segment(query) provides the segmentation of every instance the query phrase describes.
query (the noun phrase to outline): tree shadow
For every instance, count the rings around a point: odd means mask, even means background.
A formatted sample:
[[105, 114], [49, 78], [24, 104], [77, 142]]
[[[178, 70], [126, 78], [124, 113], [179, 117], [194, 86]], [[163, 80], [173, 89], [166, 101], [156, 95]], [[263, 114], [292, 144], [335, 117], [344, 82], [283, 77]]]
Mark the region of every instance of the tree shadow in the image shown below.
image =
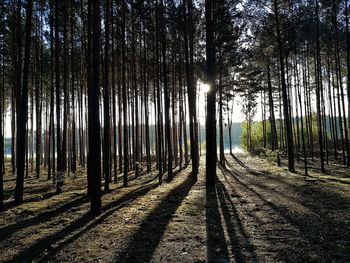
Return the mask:
[[213, 187], [207, 186], [206, 191], [206, 220], [207, 242], [207, 259], [209, 263], [214, 262], [229, 262], [229, 256], [227, 248], [227, 245], [221, 220], [219, 209], [219, 202], [217, 194], [217, 188]]
[[[61, 205], [61, 204], [49, 210], [44, 211], [32, 217], [24, 219], [20, 221], [0, 228], [0, 241], [4, 241], [6, 238], [10, 237], [20, 230], [36, 225], [43, 223], [52, 219], [53, 218], [57, 217], [61, 214], [70, 210], [78, 207], [87, 202], [88, 202], [88, 198], [85, 193], [80, 196], [69, 202]], [[158, 176], [155, 176], [142, 183], [148, 184], [155, 180]], [[123, 188], [120, 186], [110, 191], [111, 192], [117, 191], [117, 190]], [[107, 204], [104, 209], [108, 208]]]
[[253, 244], [250, 242], [250, 238], [247, 233], [243, 224], [227, 190], [222, 182], [218, 180], [218, 184], [217, 189], [223, 215], [227, 230], [230, 240], [232, 252], [235, 258], [235, 263], [254, 262], [258, 262], [257, 256], [255, 252]]
[[77, 198], [69, 202], [54, 208], [55, 209], [48, 210], [41, 213], [33, 217], [28, 218], [4, 227], [0, 228], [0, 241], [2, 241], [9, 237], [13, 235], [17, 232], [25, 228], [26, 228], [42, 223], [60, 215], [61, 213], [66, 212], [71, 209], [75, 207], [77, 207], [81, 205], [88, 200], [86, 196], [85, 195]]
[[235, 155], [232, 153], [230, 153], [231, 157], [241, 166], [247, 169], [250, 169], [248, 166]]
[[[51, 185], [47, 185], [47, 184], [43, 186], [41, 185], [30, 185], [25, 189], [24, 190], [24, 195], [25, 197], [29, 195], [37, 194], [40, 195], [47, 192], [52, 189], [55, 188]], [[4, 190], [4, 195], [9, 198], [13, 197], [14, 196], [15, 188], [8, 188]]]
[[[51, 235], [45, 237], [39, 240], [15, 256], [10, 262], [17, 262], [30, 261], [47, 262], [66, 246], [74, 241], [85, 233], [103, 222], [108, 217], [128, 203], [146, 194], [154, 188], [158, 187], [158, 183], [154, 182], [146, 186], [142, 186], [124, 195], [120, 198], [107, 204], [103, 208], [103, 212], [97, 218], [88, 213], [74, 221], [67, 226]], [[42, 254], [46, 251], [45, 255]]]
[[[41, 194], [37, 196], [33, 196], [28, 198], [28, 197], [23, 200], [22, 204], [34, 202], [39, 202], [50, 198], [57, 195], [57, 192], [55, 191], [51, 191], [53, 192], [48, 192]], [[0, 212], [17, 206], [17, 205], [14, 200], [10, 200], [12, 201], [6, 201], [2, 209], [0, 209]], [[1, 241], [1, 236], [0, 239]]]
[[[172, 176], [171, 177], [167, 176], [166, 177], [166, 182], [170, 183], [171, 182], [172, 182], [177, 175], [185, 169], [187, 168], [180, 168], [179, 164], [178, 166], [174, 167], [173, 168]], [[168, 174], [167, 171], [166, 174]]]
[[170, 191], [153, 211], [144, 219], [139, 228], [130, 239], [127, 248], [117, 255], [113, 262], [149, 262], [151, 259], [165, 231], [167, 226], [176, 210], [181, 204], [184, 199], [188, 194], [194, 183], [194, 182], [190, 176], [188, 176], [185, 181], [175, 188]]
[[[287, 222], [297, 230], [299, 240], [297, 244], [285, 243], [289, 250], [302, 255], [301, 261], [316, 261], [315, 257], [319, 260], [347, 262], [350, 258], [350, 250], [342, 251], [341, 243], [350, 244], [350, 222], [341, 218], [334, 218], [331, 211], [338, 212], [342, 209], [349, 210], [349, 199], [343, 196], [329, 188], [324, 187], [316, 182], [308, 182], [301, 185], [297, 185], [287, 184], [293, 190], [280, 193], [266, 187], [263, 180], [255, 180], [248, 174], [240, 174], [222, 167], [223, 175], [233, 182], [232, 187], [242, 187], [251, 195], [265, 205], [269, 206], [274, 213], [278, 214]], [[297, 205], [306, 208], [306, 213], [292, 207]], [[273, 180], [272, 174], [268, 175], [261, 174], [268, 180]], [[281, 202], [281, 198], [289, 199], [292, 203]], [[278, 176], [274, 178], [281, 184], [285, 183], [280, 181]], [[308, 251], [313, 255], [308, 255]], [[296, 194], [296, 198], [292, 197]], [[340, 246], [337, 241], [340, 241]], [[338, 246], [341, 248], [335, 249]]]

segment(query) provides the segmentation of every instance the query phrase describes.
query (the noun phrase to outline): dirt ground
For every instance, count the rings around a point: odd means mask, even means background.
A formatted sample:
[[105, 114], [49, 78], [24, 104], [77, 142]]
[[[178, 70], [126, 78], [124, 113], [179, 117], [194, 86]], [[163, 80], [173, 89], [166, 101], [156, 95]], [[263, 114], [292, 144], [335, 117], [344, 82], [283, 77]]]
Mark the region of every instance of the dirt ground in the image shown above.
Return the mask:
[[[103, 195], [103, 212], [95, 219], [88, 214], [89, 204], [86, 198], [86, 178], [84, 173], [78, 173], [77, 178], [67, 177], [62, 194], [56, 195], [51, 182], [46, 181], [44, 177], [39, 181], [33, 178], [25, 179], [25, 202], [21, 206], [13, 207], [10, 200], [5, 211], [0, 212], [0, 262], [202, 262], [350, 262], [350, 187], [349, 174], [344, 167], [336, 166], [326, 175], [319, 175], [315, 169], [308, 178], [298, 173], [293, 174], [262, 159], [245, 154], [234, 156], [227, 155], [227, 167], [219, 167], [217, 187], [210, 189], [205, 188], [205, 158], [201, 158], [199, 180], [195, 183], [190, 177], [190, 166], [181, 171], [176, 170], [176, 177], [170, 182], [165, 181], [159, 185], [156, 172], [151, 173], [130, 181], [130, 186], [124, 189], [120, 182], [112, 185], [111, 190]], [[14, 177], [5, 177], [5, 193], [8, 199], [13, 191]]]

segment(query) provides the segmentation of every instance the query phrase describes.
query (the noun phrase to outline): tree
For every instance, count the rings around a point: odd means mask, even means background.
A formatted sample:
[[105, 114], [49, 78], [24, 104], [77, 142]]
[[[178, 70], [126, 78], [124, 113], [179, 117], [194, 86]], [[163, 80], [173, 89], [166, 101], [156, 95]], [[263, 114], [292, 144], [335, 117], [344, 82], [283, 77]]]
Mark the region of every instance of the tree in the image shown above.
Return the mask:
[[[4, 145], [3, 126], [3, 105], [0, 105], [0, 210], [2, 209], [4, 200], [3, 178], [4, 174], [4, 166], [3, 168], [4, 162]], [[5, 95], [4, 92], [5, 89], [3, 80], [1, 82], [0, 96], [0, 100], [1, 102], [5, 101], [3, 99]], [[4, 70], [3, 69], [4, 65], [3, 60], [4, 58], [2, 54], [1, 58], [1, 62], [0, 66], [2, 74], [4, 74]], [[4, 76], [2, 76], [3, 78], [4, 80]]]
[[271, 146], [272, 150], [274, 150], [278, 149], [278, 142], [276, 125], [274, 107], [273, 95], [271, 79], [270, 68], [269, 62], [267, 62], [267, 74], [268, 94], [269, 108], [270, 114], [270, 118], [271, 136], [272, 134], [271, 142]]
[[168, 87], [168, 74], [167, 69], [166, 46], [166, 31], [165, 33], [166, 28], [164, 16], [164, 12], [165, 8], [162, 0], [160, 0], [160, 9], [161, 15], [160, 13], [161, 23], [161, 42], [162, 64], [163, 81], [164, 95], [165, 117], [165, 137], [167, 144], [167, 157], [168, 163], [167, 167], [168, 173], [168, 178], [171, 179], [172, 177], [172, 163], [173, 159], [172, 152], [172, 141], [171, 137], [170, 116], [170, 97]]
[[281, 84], [283, 104], [283, 111], [284, 119], [286, 130], [287, 141], [288, 163], [288, 169], [294, 173], [294, 145], [293, 140], [292, 127], [290, 118], [288, 98], [286, 81], [285, 78], [285, 69], [284, 60], [285, 58], [283, 49], [284, 50], [281, 36], [280, 25], [279, 9], [277, 0], [274, 0], [273, 7], [274, 5], [275, 26], [276, 24], [277, 39], [279, 54], [279, 59], [281, 75]]
[[126, 7], [125, 0], [122, 0], [121, 4], [122, 16], [122, 24], [121, 29], [122, 33], [121, 35], [122, 39], [121, 42], [122, 64], [122, 95], [123, 117], [123, 139], [124, 137], [123, 146], [123, 155], [124, 159], [123, 168], [123, 186], [126, 187], [128, 183], [128, 152], [129, 148], [128, 143], [129, 145], [128, 132], [128, 111], [127, 98], [126, 75], [126, 61], [125, 32], [126, 28], [125, 27], [125, 17]]
[[209, 86], [209, 90], [207, 94], [207, 106], [206, 129], [206, 182], [207, 186], [211, 186], [215, 185], [217, 153], [216, 152], [217, 147], [216, 144], [216, 94], [215, 73], [215, 67], [216, 61], [215, 57], [214, 34], [214, 24], [215, 10], [214, 8], [215, 4], [215, 0], [206, 0], [205, 3], [206, 44], [206, 66], [207, 82]]
[[23, 77], [22, 88], [18, 94], [20, 103], [19, 103], [17, 123], [17, 164], [16, 162], [17, 170], [16, 184], [15, 195], [15, 203], [19, 204], [23, 202], [24, 175], [25, 167], [25, 143], [26, 127], [28, 116], [28, 89], [29, 67], [30, 58], [31, 40], [32, 16], [33, 3], [32, 0], [28, 0], [26, 10], [25, 33], [25, 48], [24, 52], [23, 73]]
[[59, 1], [57, 0], [55, 2], [55, 73], [56, 105], [56, 131], [57, 165], [57, 174], [55, 175], [56, 183], [56, 192], [59, 193], [62, 191], [61, 189], [63, 182], [63, 165], [62, 161], [63, 159], [62, 155], [61, 134], [61, 103], [60, 80], [60, 61], [59, 57], [60, 51], [59, 22]]
[[320, 152], [321, 172], [325, 172], [324, 163], [323, 141], [323, 132], [321, 128], [322, 127], [321, 106], [321, 102], [322, 84], [321, 63], [320, 50], [319, 31], [319, 27], [318, 0], [315, 1], [316, 24], [316, 72], [317, 70], [316, 77], [316, 100], [317, 110], [318, 130], [318, 134], [320, 150]]
[[105, 190], [109, 191], [110, 169], [110, 114], [110, 110], [109, 105], [110, 101], [109, 88], [109, 49], [110, 19], [110, 9], [109, 0], [106, 0], [105, 5], [105, 51], [104, 49], [105, 54], [104, 63], [105, 61], [104, 76], [104, 141], [103, 158], [105, 187]]
[[93, 215], [99, 214], [101, 209], [101, 152], [100, 133], [100, 129], [95, 127], [100, 127], [99, 114], [99, 77], [100, 55], [100, 34], [101, 29], [100, 12], [100, 0], [88, 0], [92, 2], [92, 16], [87, 19], [92, 20], [92, 66], [91, 85], [88, 89], [88, 98], [89, 102], [88, 107], [88, 113], [89, 119], [88, 123], [89, 137], [88, 169], [88, 173], [91, 179], [90, 184], [91, 182], [90, 209]]
[[189, 122], [191, 147], [192, 171], [192, 175], [195, 179], [197, 178], [199, 162], [198, 147], [197, 121], [196, 108], [196, 91], [194, 83], [193, 53], [194, 51], [193, 34], [194, 36], [192, 12], [193, 6], [192, 0], [183, 0], [184, 27], [184, 49], [185, 57], [186, 77], [188, 96], [189, 114], [190, 124]]

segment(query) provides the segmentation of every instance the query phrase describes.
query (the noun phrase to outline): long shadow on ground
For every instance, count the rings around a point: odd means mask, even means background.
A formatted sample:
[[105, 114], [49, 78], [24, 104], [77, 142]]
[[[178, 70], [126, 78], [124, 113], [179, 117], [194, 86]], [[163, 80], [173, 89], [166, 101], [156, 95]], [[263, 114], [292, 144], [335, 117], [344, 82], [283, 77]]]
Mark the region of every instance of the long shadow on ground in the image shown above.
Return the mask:
[[159, 185], [157, 182], [152, 182], [154, 183], [139, 187], [116, 200], [111, 202], [104, 207], [104, 212], [100, 216], [96, 218], [90, 215], [89, 213], [84, 215], [59, 231], [53, 234], [39, 240], [21, 252], [8, 262], [16, 262], [31, 261], [33, 260], [41, 262], [46, 262], [50, 259], [66, 246], [71, 243], [85, 233], [96, 226], [123, 206], [139, 197], [144, 195]]
[[151, 259], [165, 231], [167, 226], [176, 210], [181, 204], [184, 199], [188, 194], [194, 183], [193, 179], [189, 175], [186, 180], [168, 193], [155, 209], [146, 217], [135, 234], [131, 238], [127, 248], [118, 255], [117, 255], [113, 262], [131, 262], [135, 263], [140, 262], [149, 262]]
[[78, 197], [71, 201], [62, 205], [60, 205], [54, 208], [43, 212], [33, 217], [28, 218], [4, 227], [0, 228], [0, 241], [2, 241], [9, 237], [10, 237], [16, 233], [21, 230], [47, 221], [51, 219], [60, 215], [61, 213], [66, 212], [74, 207], [77, 207], [88, 201], [86, 195], [82, 196]]
[[223, 183], [218, 179], [217, 187], [218, 195], [223, 215], [223, 223], [226, 225], [228, 234], [230, 241], [232, 253], [235, 258], [235, 263], [254, 262], [258, 262], [257, 256], [255, 252], [253, 244], [252, 244], [238, 213], [234, 204], [231, 199], [231, 197], [228, 192]]
[[[241, 172], [237, 170], [229, 169], [221, 167], [224, 176], [231, 183], [231, 187], [240, 187], [253, 198], [250, 202], [255, 199], [270, 207], [273, 211], [281, 216], [290, 224], [298, 230], [298, 243], [292, 236], [290, 240], [285, 239], [286, 245], [289, 251], [280, 251], [281, 257], [292, 254], [299, 255], [298, 260], [306, 262], [350, 262], [350, 222], [341, 218], [334, 218], [332, 211], [337, 212], [343, 209], [348, 213], [350, 206], [350, 200], [329, 188], [313, 182], [293, 186], [291, 182], [284, 182], [277, 176], [271, 174], [258, 172], [254, 174], [250, 173], [251, 169], [245, 165], [247, 172]], [[269, 188], [268, 183], [274, 180], [278, 181], [281, 186], [292, 190], [281, 193], [274, 189]], [[303, 212], [294, 209], [293, 205], [304, 207], [307, 212]], [[281, 198], [290, 199], [292, 203], [281, 202]], [[284, 258], [287, 262], [289, 258]]]
[[[32, 217], [23, 219], [22, 220], [6, 226], [0, 228], [0, 242], [5, 240], [10, 237], [14, 235], [19, 231], [26, 228], [46, 222], [56, 217], [60, 216], [60, 214], [67, 212], [72, 209], [79, 207], [89, 201], [85, 193], [83, 194], [79, 194], [79, 196], [70, 201], [66, 203], [55, 206], [51, 209], [42, 212]], [[156, 176], [144, 182], [146, 184], [152, 182], [158, 177]], [[118, 187], [109, 192], [115, 191], [123, 187], [118, 185]]]
[[227, 248], [227, 245], [224, 233], [223, 224], [222, 226], [219, 208], [219, 201], [217, 195], [217, 187], [207, 187], [206, 192], [206, 219], [207, 241], [207, 258], [209, 263], [214, 262], [229, 262], [229, 256]]

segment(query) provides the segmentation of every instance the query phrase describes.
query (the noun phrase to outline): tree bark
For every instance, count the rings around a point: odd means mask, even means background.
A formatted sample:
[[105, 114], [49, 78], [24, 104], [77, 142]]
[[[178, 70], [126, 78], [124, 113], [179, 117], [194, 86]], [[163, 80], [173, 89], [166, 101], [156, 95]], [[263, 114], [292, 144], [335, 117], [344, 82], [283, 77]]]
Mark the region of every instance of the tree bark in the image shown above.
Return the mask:
[[215, 186], [216, 176], [217, 149], [216, 140], [216, 94], [215, 73], [216, 61], [215, 54], [214, 33], [215, 29], [214, 20], [215, 12], [214, 8], [215, 4], [215, 0], [206, 0], [205, 3], [206, 36], [206, 66], [207, 82], [209, 86], [209, 90], [207, 94], [207, 107], [206, 130], [206, 186]]
[[88, 109], [88, 114], [89, 118], [88, 125], [89, 133], [88, 174], [90, 174], [91, 182], [90, 211], [95, 215], [100, 213], [101, 207], [101, 145], [100, 136], [99, 105], [99, 75], [100, 53], [100, 34], [101, 29], [100, 12], [100, 0], [88, 0], [92, 2], [92, 17], [87, 18], [92, 20], [92, 66], [91, 85], [88, 90], [88, 98], [89, 102]]
[[110, 35], [109, 37], [110, 31], [110, 13], [109, 0], [105, 0], [105, 48], [104, 52], [105, 52], [104, 64], [105, 62], [104, 75], [104, 100], [103, 98], [104, 106], [104, 144], [103, 154], [104, 178], [105, 182], [104, 186], [104, 190], [107, 191], [109, 190], [110, 172], [110, 115], [110, 110], [109, 103], [110, 99], [109, 90], [109, 41]]
[[26, 136], [26, 127], [28, 116], [28, 89], [29, 67], [30, 58], [31, 40], [32, 14], [33, 3], [32, 0], [28, 0], [27, 5], [26, 11], [25, 34], [25, 47], [24, 54], [23, 77], [22, 88], [18, 94], [20, 103], [19, 103], [17, 123], [17, 173], [15, 195], [15, 203], [20, 205], [23, 201], [24, 180], [25, 160], [25, 148], [24, 146], [26, 142], [25, 138]]
[[280, 21], [278, 9], [278, 5], [277, 0], [274, 0], [274, 11], [276, 27], [279, 54], [281, 77], [282, 98], [283, 102], [283, 111], [284, 119], [286, 130], [287, 143], [288, 161], [288, 169], [294, 173], [294, 149], [292, 129], [290, 116], [289, 111], [289, 107], [287, 91], [287, 87], [285, 77], [284, 54], [282, 41], [281, 37], [280, 26]]

